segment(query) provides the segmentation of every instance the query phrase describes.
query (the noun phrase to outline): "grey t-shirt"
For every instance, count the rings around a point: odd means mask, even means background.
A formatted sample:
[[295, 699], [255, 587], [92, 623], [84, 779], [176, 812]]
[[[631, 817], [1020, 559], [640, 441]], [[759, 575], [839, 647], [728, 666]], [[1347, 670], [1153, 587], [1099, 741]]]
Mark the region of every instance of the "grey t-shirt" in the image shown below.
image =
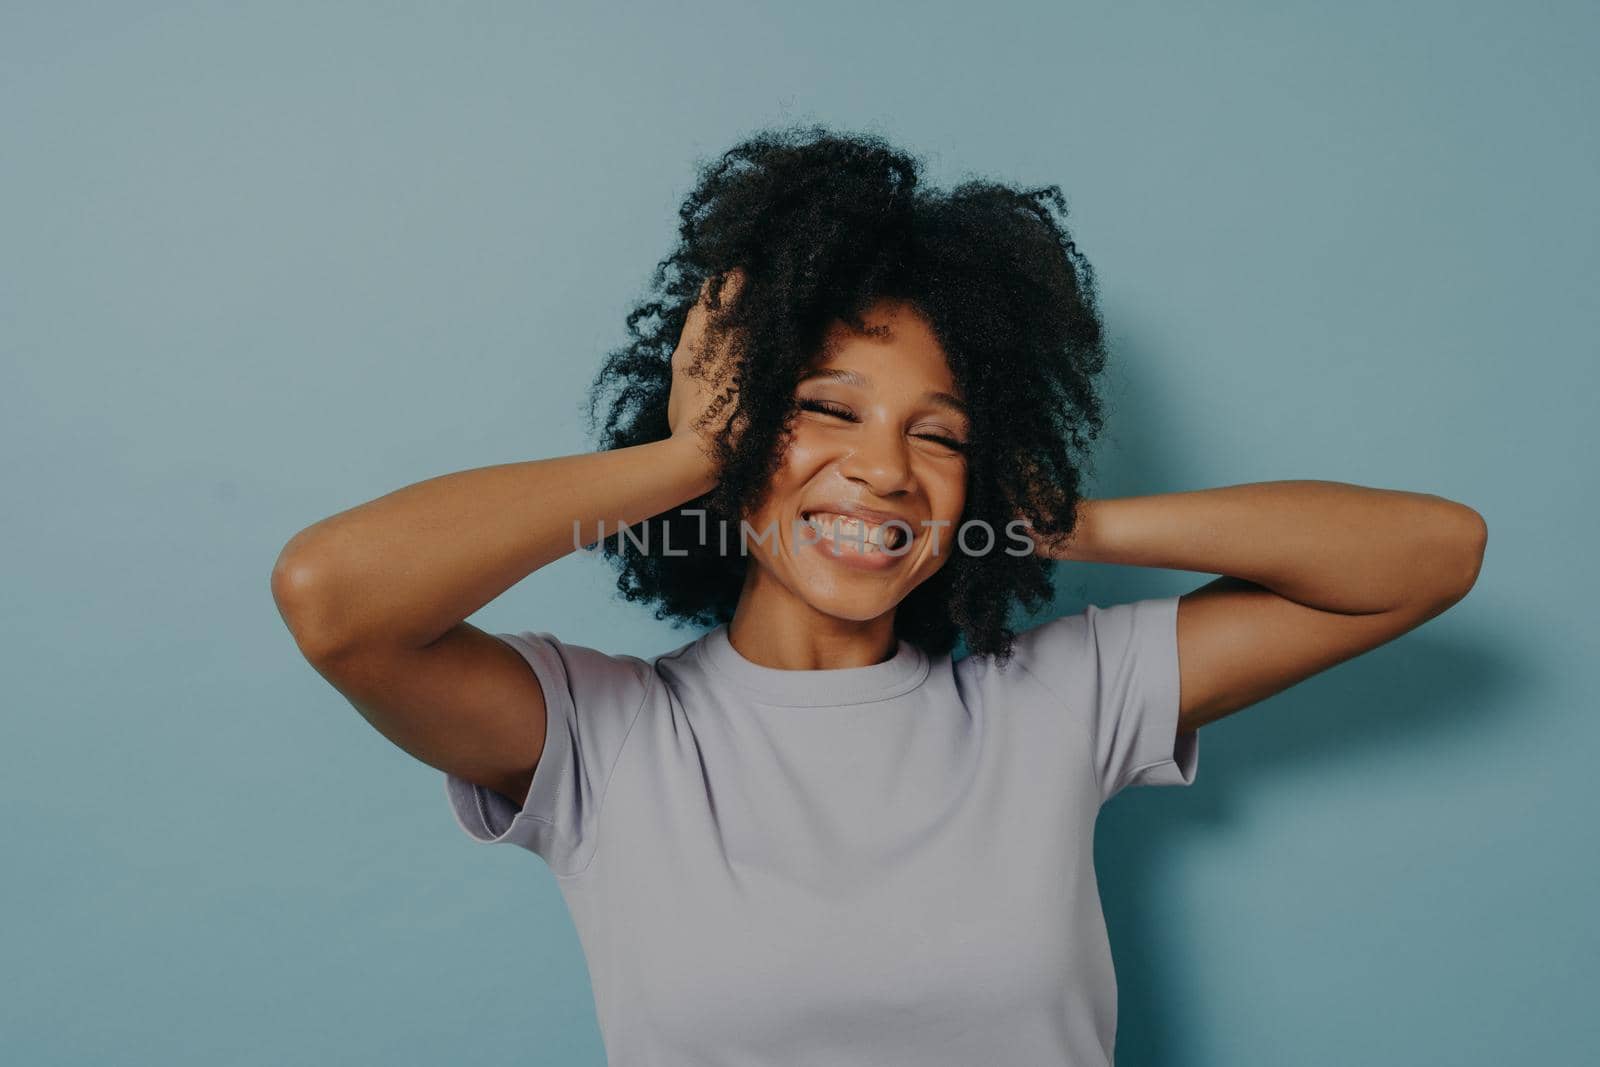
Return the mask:
[[448, 799], [461, 826], [477, 841], [516, 844], [541, 856], [558, 880], [588, 963], [603, 1041], [612, 1067], [882, 1067], [1110, 1065], [1116, 1026], [1116, 982], [1093, 867], [1093, 829], [1101, 805], [1129, 785], [1189, 785], [1197, 766], [1198, 735], [1178, 732], [1177, 603], [1174, 596], [1087, 609], [1022, 631], [1004, 668], [987, 656], [930, 657], [903, 640], [893, 659], [865, 667], [794, 672], [754, 664], [735, 651], [723, 626], [653, 660], [604, 653], [538, 632], [496, 635], [520, 651], [541, 681], [548, 708], [546, 745], [522, 810], [500, 794], [447, 774]]

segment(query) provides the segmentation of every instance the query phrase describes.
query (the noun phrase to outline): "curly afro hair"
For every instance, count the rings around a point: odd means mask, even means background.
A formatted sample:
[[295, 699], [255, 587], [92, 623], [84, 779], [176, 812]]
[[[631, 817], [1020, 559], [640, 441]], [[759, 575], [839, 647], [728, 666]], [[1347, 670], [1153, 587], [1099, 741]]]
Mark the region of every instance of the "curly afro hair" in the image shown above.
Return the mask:
[[[895, 635], [937, 656], [964, 640], [970, 652], [1008, 658], [1015, 633], [1007, 625], [1014, 603], [1033, 613], [1053, 597], [1050, 559], [1000, 550], [1009, 521], [1025, 517], [1038, 538], [1070, 537], [1078, 518], [1082, 472], [1090, 469], [1089, 444], [1102, 430], [1102, 400], [1094, 382], [1106, 361], [1092, 270], [1065, 228], [1066, 204], [1057, 185], [1022, 190], [974, 179], [942, 192], [919, 184], [920, 160], [870, 134], [847, 134], [809, 126], [759, 132], [698, 169], [697, 182], [680, 209], [679, 241], [653, 273], [652, 298], [635, 306], [626, 319], [632, 342], [609, 353], [589, 393], [589, 432], [596, 434], [598, 408], [607, 407], [598, 435], [603, 450], [665, 439], [674, 352], [690, 311], [707, 283], [712, 318], [701, 356], [714, 349], [732, 354], [718, 404], [733, 404], [711, 444], [720, 479], [711, 492], [629, 528], [637, 542], [625, 550], [617, 537], [601, 539], [601, 551], [619, 569], [618, 590], [629, 601], [656, 604], [655, 617], [706, 626], [732, 621], [750, 557], [705, 542], [709, 522], [737, 523], [757, 508], [778, 465], [795, 410], [794, 388], [819, 357], [826, 331], [835, 320], [865, 333], [864, 313], [882, 299], [908, 302], [928, 320], [969, 408], [966, 506], [959, 524], [980, 520], [994, 533], [995, 548], [970, 553], [952, 537], [946, 563], [902, 600], [895, 613]], [[721, 301], [721, 284], [736, 267], [743, 275], [736, 301]]]

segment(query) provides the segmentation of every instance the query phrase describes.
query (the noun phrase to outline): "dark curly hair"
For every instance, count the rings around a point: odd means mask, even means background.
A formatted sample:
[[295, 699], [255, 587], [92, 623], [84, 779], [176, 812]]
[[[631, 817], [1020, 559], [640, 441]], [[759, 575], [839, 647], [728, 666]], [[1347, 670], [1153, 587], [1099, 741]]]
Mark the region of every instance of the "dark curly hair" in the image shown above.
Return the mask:
[[[720, 424], [741, 426], [712, 440], [720, 480], [712, 491], [629, 529], [649, 550], [607, 536], [601, 549], [619, 570], [618, 589], [627, 600], [657, 604], [655, 617], [708, 626], [732, 620], [750, 558], [736, 551], [724, 553], [703, 532], [721, 520], [734, 528], [761, 505], [796, 409], [793, 392], [803, 373], [816, 364], [828, 326], [837, 319], [864, 333], [863, 313], [883, 298], [908, 302], [926, 316], [969, 408], [966, 504], [959, 524], [980, 519], [995, 533], [995, 549], [970, 555], [951, 537], [947, 561], [902, 601], [895, 613], [895, 634], [937, 656], [964, 640], [971, 653], [1008, 657], [1015, 634], [1007, 624], [1014, 603], [1033, 613], [1052, 598], [1051, 560], [1003, 551], [1007, 522], [1026, 516], [1039, 537], [1069, 536], [1077, 524], [1081, 472], [1090, 469], [1089, 443], [1102, 431], [1102, 401], [1094, 383], [1106, 360], [1092, 269], [1063, 225], [1067, 207], [1058, 186], [1022, 190], [986, 180], [968, 180], [945, 192], [919, 185], [920, 160], [876, 136], [809, 126], [759, 132], [698, 169], [697, 183], [680, 208], [679, 241], [651, 278], [655, 298], [637, 304], [626, 319], [632, 342], [609, 353], [589, 393], [589, 432], [596, 433], [597, 409], [609, 402], [599, 441], [606, 450], [667, 438], [672, 355], [704, 283], [710, 282], [711, 321], [702, 354], [715, 349], [733, 354], [718, 405], [735, 404]], [[721, 303], [721, 284], [735, 267], [744, 273], [737, 300]]]

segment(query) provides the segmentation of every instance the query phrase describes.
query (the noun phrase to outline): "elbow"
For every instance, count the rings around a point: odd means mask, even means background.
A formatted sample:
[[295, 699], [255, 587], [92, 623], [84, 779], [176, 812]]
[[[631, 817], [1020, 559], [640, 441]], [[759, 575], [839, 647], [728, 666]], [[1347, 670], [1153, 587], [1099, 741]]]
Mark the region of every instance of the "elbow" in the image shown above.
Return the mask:
[[1449, 543], [1451, 547], [1445, 558], [1451, 561], [1449, 576], [1446, 582], [1445, 599], [1449, 605], [1464, 598], [1475, 585], [1481, 570], [1487, 543], [1487, 522], [1480, 513], [1465, 505], [1456, 504], [1453, 508], [1455, 525]]
[[270, 582], [272, 596], [281, 618], [304, 656], [315, 663], [333, 654], [340, 647], [331, 622], [326, 591], [325, 568], [307, 554], [294, 538], [279, 553], [273, 565]]

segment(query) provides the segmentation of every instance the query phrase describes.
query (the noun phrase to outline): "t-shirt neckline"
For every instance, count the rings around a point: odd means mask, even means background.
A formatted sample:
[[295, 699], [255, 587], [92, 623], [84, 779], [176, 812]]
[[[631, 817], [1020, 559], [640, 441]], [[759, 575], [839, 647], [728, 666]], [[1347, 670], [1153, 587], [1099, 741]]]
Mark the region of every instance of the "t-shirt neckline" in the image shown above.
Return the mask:
[[698, 656], [707, 667], [765, 703], [793, 707], [832, 707], [866, 703], [900, 696], [921, 684], [930, 672], [927, 656], [919, 647], [900, 638], [896, 654], [886, 661], [859, 667], [812, 670], [792, 670], [763, 666], [747, 659], [730, 643], [727, 624], [720, 624], [695, 643]]

